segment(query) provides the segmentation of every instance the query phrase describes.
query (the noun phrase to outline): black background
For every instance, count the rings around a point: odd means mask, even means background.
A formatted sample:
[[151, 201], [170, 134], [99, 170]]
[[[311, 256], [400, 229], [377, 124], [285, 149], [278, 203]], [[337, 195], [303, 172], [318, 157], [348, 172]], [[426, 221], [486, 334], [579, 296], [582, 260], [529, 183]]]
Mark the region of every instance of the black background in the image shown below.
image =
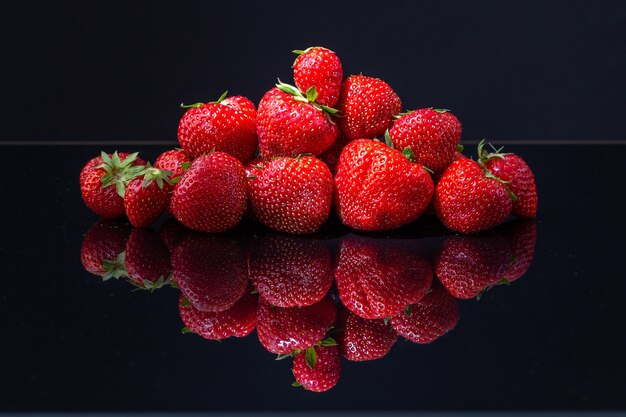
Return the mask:
[[214, 100], [225, 90], [250, 97], [256, 103], [278, 78], [291, 82], [292, 50], [320, 44], [334, 50], [342, 57], [345, 74], [361, 73], [386, 79], [401, 97], [406, 108], [434, 106], [452, 109], [464, 124], [464, 139], [517, 140], [624, 140], [626, 100], [626, 3], [617, 1], [439, 2], [430, 1], [294, 2], [200, 2], [15, 2], [1, 7], [0, 22], [2, 61], [0, 72], [2, 87], [0, 141], [47, 140], [175, 140], [181, 102]]

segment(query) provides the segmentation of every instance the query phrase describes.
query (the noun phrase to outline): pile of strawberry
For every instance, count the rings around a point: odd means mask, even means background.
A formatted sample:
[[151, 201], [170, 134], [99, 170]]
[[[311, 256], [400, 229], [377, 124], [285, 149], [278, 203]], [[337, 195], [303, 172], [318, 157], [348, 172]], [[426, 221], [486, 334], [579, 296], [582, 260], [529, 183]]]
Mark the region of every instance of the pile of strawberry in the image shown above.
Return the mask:
[[402, 112], [402, 101], [385, 81], [361, 75], [351, 76], [344, 80], [341, 61], [335, 53], [320, 46], [299, 51], [293, 66], [295, 86], [280, 82], [265, 94], [257, 107], [246, 97], [222, 95], [217, 101], [190, 105], [178, 124], [178, 139], [182, 149], [170, 150], [159, 156], [154, 165], [147, 164], [135, 154], [104, 154], [89, 161], [80, 175], [82, 196], [89, 208], [106, 219], [126, 216], [135, 227], [149, 226], [166, 210], [188, 228], [209, 233], [223, 232], [235, 227], [246, 213], [271, 229], [294, 234], [313, 233], [327, 220], [333, 204], [342, 223], [356, 230], [377, 231], [394, 229], [414, 221], [432, 208], [443, 224], [452, 231], [474, 233], [494, 227], [511, 215], [533, 218], [538, 207], [534, 175], [520, 156], [484, 149], [484, 143], [479, 144], [477, 161], [460, 154], [461, 123], [449, 110], [428, 108]]

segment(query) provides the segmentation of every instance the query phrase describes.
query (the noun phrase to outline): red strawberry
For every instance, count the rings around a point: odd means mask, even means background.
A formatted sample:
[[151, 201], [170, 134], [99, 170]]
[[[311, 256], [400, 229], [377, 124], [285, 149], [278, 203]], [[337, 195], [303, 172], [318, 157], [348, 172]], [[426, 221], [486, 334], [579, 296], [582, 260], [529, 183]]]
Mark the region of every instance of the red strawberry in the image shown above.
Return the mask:
[[454, 160], [456, 149], [459, 144], [461, 133], [461, 124], [455, 116], [446, 110], [440, 109], [425, 108], [406, 113], [396, 120], [389, 132], [390, 138], [396, 149], [404, 149], [409, 146], [414, 154], [414, 161], [432, 170], [436, 174], [440, 174]]
[[435, 263], [435, 274], [448, 291], [455, 297], [461, 299], [467, 299], [477, 297], [488, 287], [502, 283], [508, 283], [507, 271], [513, 264], [515, 257], [506, 241], [492, 231], [491, 233], [472, 236], [457, 236], [451, 237], [444, 241], [441, 251]]
[[153, 291], [164, 286], [169, 285], [171, 272], [170, 253], [166, 245], [160, 238], [157, 233], [150, 229], [134, 229], [129, 238], [126, 245], [125, 265], [129, 279], [136, 287]]
[[332, 388], [337, 384], [340, 377], [341, 369], [341, 363], [337, 346], [315, 346], [315, 365], [312, 367], [307, 361], [307, 356], [305, 352], [301, 352], [294, 357], [293, 372], [296, 382], [292, 385], [297, 386], [301, 386], [307, 390], [315, 392], [322, 392], [327, 391]]
[[433, 183], [430, 176], [421, 165], [412, 163], [401, 153], [380, 142], [366, 139], [351, 141], [342, 151], [335, 178], [335, 202], [339, 216], [344, 224], [358, 230], [378, 231], [393, 229], [416, 220], [425, 212], [433, 193]]
[[354, 75], [349, 77], [343, 82], [337, 107], [342, 117], [338, 121], [341, 131], [345, 137], [351, 140], [362, 138], [374, 138], [383, 135], [385, 131], [391, 127], [395, 116], [402, 111], [402, 104], [400, 99], [386, 82], [379, 79], [360, 75]]
[[440, 286], [434, 286], [430, 292], [421, 300], [410, 308], [407, 312], [402, 312], [390, 319], [390, 323], [398, 334], [415, 343], [422, 344], [427, 344], [432, 342], [439, 338], [454, 328], [458, 321], [459, 316], [457, 303], [454, 299], [445, 289]]
[[494, 152], [490, 153], [483, 149], [484, 142], [480, 142], [479, 149], [480, 160], [489, 171], [495, 176], [506, 182], [507, 185], [517, 198], [513, 203], [512, 214], [520, 217], [529, 218], [533, 218], [536, 216], [538, 199], [534, 175], [524, 159], [517, 155], [509, 153], [500, 153], [501, 149], [496, 149], [492, 147]]
[[326, 165], [316, 158], [308, 156], [297, 158], [278, 158], [267, 162], [263, 168], [256, 173], [256, 178], [250, 182], [250, 195], [253, 212], [256, 218], [266, 226], [279, 231], [297, 234], [313, 233], [321, 226], [328, 217], [332, 201], [333, 185], [332, 175]]
[[188, 106], [181, 106], [188, 109], [181, 119], [178, 128], [178, 139], [181, 146], [190, 157], [195, 158], [213, 151], [218, 151], [228, 153], [244, 163], [252, 158], [257, 148], [258, 143], [256, 133], [254, 112], [250, 110], [255, 106], [246, 97], [226, 98], [226, 92], [216, 101], [208, 103], [198, 103]]
[[296, 157], [303, 154], [319, 155], [328, 149], [338, 137], [338, 129], [329, 116], [337, 110], [316, 103], [317, 93], [313, 86], [305, 95], [295, 87], [280, 82], [276, 87], [266, 93], [259, 104], [256, 122], [260, 151], [263, 158], [267, 160], [279, 156]]
[[91, 227], [84, 237], [81, 248], [81, 261], [86, 271], [92, 274], [100, 276], [105, 280], [112, 278], [126, 277], [125, 260], [125, 252], [126, 242], [131, 232], [131, 228], [125, 223], [113, 220], [102, 220]]
[[183, 150], [177, 149], [169, 150], [159, 155], [155, 162], [154, 167], [163, 170], [171, 172], [171, 178], [174, 179], [178, 177], [182, 177], [190, 165], [192, 160]]
[[250, 261], [250, 276], [261, 298], [268, 303], [280, 307], [308, 306], [319, 302], [327, 293], [333, 283], [333, 272], [330, 251], [326, 245], [320, 241], [276, 235], [261, 238], [251, 254]]
[[343, 307], [339, 314], [336, 326], [336, 339], [339, 346], [340, 353], [350, 361], [362, 361], [373, 360], [381, 358], [389, 352], [396, 341], [397, 337], [390, 325], [386, 323], [381, 319], [365, 319], [358, 316]]
[[329, 327], [334, 323], [336, 316], [336, 307], [331, 298], [327, 297], [315, 304], [305, 307], [282, 308], [273, 306], [261, 300], [259, 304], [259, 309], [257, 315], [257, 332], [260, 343], [270, 352], [283, 355], [292, 353], [298, 350], [305, 350], [322, 341]]
[[131, 224], [136, 227], [148, 227], [157, 220], [169, 204], [174, 184], [171, 179], [172, 172], [151, 167], [149, 163], [145, 170], [140, 173], [140, 176], [134, 179], [127, 185], [124, 196], [124, 207], [128, 218]]
[[227, 310], [244, 294], [247, 284], [247, 262], [237, 242], [230, 239], [197, 233], [189, 233], [178, 245], [172, 254], [173, 281], [175, 281], [183, 294], [195, 308], [201, 311], [216, 312]]
[[346, 307], [359, 316], [368, 319], [388, 318], [402, 311], [408, 306], [417, 302], [424, 296], [430, 287], [432, 280], [432, 267], [426, 258], [415, 254], [403, 246], [384, 240], [352, 236], [342, 240], [338, 263], [335, 270], [335, 277], [340, 299]]
[[265, 167], [266, 163], [259, 156], [247, 163], [244, 167], [246, 173], [247, 179], [248, 199], [248, 203], [245, 215], [246, 218], [251, 219], [255, 219], [255, 217], [252, 209], [251, 196], [251, 189], [252, 183], [256, 178], [260, 171]]
[[221, 152], [214, 152], [196, 159], [182, 178], [176, 185], [171, 199], [170, 208], [174, 217], [188, 228], [209, 233], [223, 232], [236, 226], [242, 218], [247, 206], [247, 194], [246, 175], [242, 164], [232, 156]]
[[124, 203], [123, 199], [126, 185], [143, 169], [144, 161], [137, 156], [138, 154], [117, 153], [109, 154], [102, 152], [101, 156], [91, 159], [83, 168], [80, 174], [80, 184], [82, 197], [87, 206], [97, 214], [105, 218], [117, 218], [124, 216]]
[[179, 300], [179, 310], [181, 319], [185, 325], [182, 333], [195, 333], [208, 340], [220, 340], [232, 337], [244, 337], [250, 334], [254, 329], [256, 325], [257, 301], [257, 296], [251, 293], [247, 293], [228, 309], [220, 312], [206, 312], [198, 310], [188, 302], [182, 294]]
[[310, 87], [315, 87], [318, 93], [317, 102], [320, 104], [332, 107], [337, 103], [339, 96], [343, 75], [343, 71], [341, 62], [338, 56], [332, 51], [322, 47], [311, 47], [305, 50], [295, 50], [293, 52], [299, 55], [296, 59], [293, 66], [294, 72], [294, 80], [297, 87], [302, 91], [307, 91]]
[[437, 216], [448, 229], [464, 233], [474, 233], [494, 227], [504, 221], [511, 212], [513, 196], [505, 185], [488, 171], [484, 170], [477, 162], [465, 158], [461, 158], [452, 163], [444, 172], [437, 184], [434, 196], [434, 203]]

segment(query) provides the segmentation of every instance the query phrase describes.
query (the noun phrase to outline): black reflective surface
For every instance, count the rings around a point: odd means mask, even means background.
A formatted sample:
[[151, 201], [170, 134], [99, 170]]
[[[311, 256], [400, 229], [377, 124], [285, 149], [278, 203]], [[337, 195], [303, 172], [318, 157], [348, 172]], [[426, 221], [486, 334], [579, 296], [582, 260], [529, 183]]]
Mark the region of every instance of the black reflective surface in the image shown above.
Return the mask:
[[[427, 219], [386, 234], [355, 234], [332, 220], [315, 236], [297, 238], [311, 258], [304, 266], [296, 264], [303, 256], [271, 257], [285, 248], [284, 236], [270, 232], [250, 221], [220, 238], [231, 243], [203, 244], [203, 257], [220, 259], [220, 265], [249, 264], [272, 258], [274, 266], [291, 259], [292, 271], [330, 268], [335, 271], [351, 257], [370, 253], [367, 270], [380, 277], [402, 273], [420, 259], [437, 272], [432, 278], [434, 289], [441, 289], [439, 280], [457, 297], [458, 315], [452, 330], [428, 344], [405, 342], [401, 337], [381, 359], [364, 362], [342, 361], [341, 379], [333, 389], [319, 394], [292, 387], [291, 358], [279, 362], [259, 342], [256, 332], [246, 337], [213, 342], [193, 334], [183, 334], [179, 306], [180, 290], [165, 285], [153, 291], [135, 291], [128, 279], [103, 279], [85, 271], [81, 257], [86, 232], [99, 220], [81, 203], [77, 177], [83, 163], [99, 151], [100, 147], [1, 147], [8, 165], [0, 186], [4, 194], [1, 254], [4, 261], [0, 311], [3, 324], [3, 342], [0, 348], [0, 406], [2, 410], [403, 410], [517, 410], [626, 409], [624, 307], [624, 198], [621, 191], [626, 177], [622, 161], [623, 146], [509, 146], [527, 160], [535, 172], [539, 193], [539, 214], [535, 223], [511, 222], [481, 237], [456, 237]], [[513, 267], [530, 259], [533, 244], [514, 245], [520, 227], [537, 235], [529, 270], [508, 285], [497, 285], [477, 299], [478, 290], [454, 287], [452, 272], [455, 258], [466, 272], [475, 266], [487, 276], [514, 276]], [[152, 233], [132, 233], [142, 254], [150, 252], [147, 275], [158, 278], [170, 265], [156, 262], [177, 252], [162, 230], [172, 225], [163, 217]], [[166, 148], [132, 146], [150, 160]], [[129, 231], [107, 253], [127, 252]], [[342, 300], [341, 282], [333, 283], [329, 293], [338, 306]], [[237, 255], [226, 261], [223, 252], [230, 244]], [[486, 286], [500, 282], [484, 278]], [[105, 242], [114, 242], [115, 236], [107, 235]]]

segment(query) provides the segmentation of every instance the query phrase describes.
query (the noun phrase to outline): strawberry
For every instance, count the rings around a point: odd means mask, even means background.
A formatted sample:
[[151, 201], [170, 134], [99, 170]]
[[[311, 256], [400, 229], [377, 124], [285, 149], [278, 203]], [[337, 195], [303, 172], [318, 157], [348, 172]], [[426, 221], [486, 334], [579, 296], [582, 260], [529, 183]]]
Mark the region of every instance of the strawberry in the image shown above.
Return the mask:
[[341, 363], [337, 346], [317, 346], [313, 348], [315, 353], [315, 363], [312, 367], [307, 359], [307, 354], [304, 352], [295, 355], [293, 363], [293, 372], [296, 382], [291, 385], [298, 386], [302, 386], [304, 389], [315, 392], [322, 392], [327, 391], [332, 388], [337, 384], [340, 377], [341, 369]]
[[310, 87], [315, 87], [318, 93], [317, 102], [320, 104], [332, 107], [337, 103], [339, 96], [343, 75], [343, 71], [341, 62], [338, 56], [331, 50], [321, 47], [311, 47], [305, 50], [298, 50], [292, 51], [298, 55], [293, 65], [294, 73], [294, 80], [297, 87], [302, 91], [307, 91]]
[[182, 149], [171, 149], [159, 155], [155, 162], [154, 167], [163, 170], [171, 172], [171, 178], [174, 179], [182, 177], [191, 164], [192, 160]]
[[470, 236], [454, 236], [445, 240], [435, 263], [435, 274], [450, 294], [459, 299], [470, 299], [478, 296], [489, 287], [502, 283], [508, 284], [507, 272], [512, 266], [515, 260], [515, 256], [506, 240], [493, 232]]
[[241, 219], [246, 209], [247, 203], [247, 193], [246, 176], [243, 166], [237, 159], [223, 152], [213, 152], [195, 159], [189, 169], [176, 185], [170, 203], [170, 208], [174, 217], [188, 228], [209, 233], [223, 232], [235, 227]]
[[258, 170], [255, 177], [249, 184], [252, 209], [255, 217], [264, 225], [275, 230], [296, 234], [314, 233], [328, 217], [332, 201], [333, 187], [332, 175], [326, 165], [316, 158], [309, 156], [296, 158], [290, 158], [286, 157], [274, 159], [266, 163], [263, 168]]
[[431, 290], [424, 298], [414, 305], [406, 312], [402, 312], [390, 319], [390, 322], [393, 328], [398, 334], [415, 343], [422, 344], [427, 344], [432, 342], [439, 338], [454, 328], [458, 321], [459, 316], [457, 303], [451, 295], [441, 286], [434, 286]]
[[357, 230], [378, 231], [394, 229], [418, 219], [425, 211], [433, 193], [433, 183], [429, 174], [418, 164], [413, 164], [401, 153], [380, 142], [366, 139], [359, 139], [351, 142], [344, 148], [341, 154], [335, 178], [335, 202], [340, 219], [344, 224]]
[[172, 172], [155, 168], [148, 164], [138, 177], [129, 182], [126, 188], [124, 196], [124, 207], [128, 218], [131, 224], [136, 227], [148, 227], [157, 220], [169, 204], [171, 195], [174, 185], [171, 179]]
[[386, 323], [381, 319], [365, 319], [358, 316], [345, 308], [341, 308], [338, 317], [336, 325], [336, 339], [339, 346], [340, 353], [347, 359], [351, 361], [365, 361], [378, 359], [383, 357], [389, 352], [396, 341], [397, 337], [390, 325]]
[[280, 307], [308, 306], [319, 302], [327, 293], [333, 283], [333, 276], [331, 256], [328, 247], [321, 241], [276, 235], [269, 235], [261, 238], [251, 254], [249, 275], [261, 298], [268, 303]]
[[521, 156], [510, 153], [501, 153], [502, 148], [498, 149], [493, 148], [493, 152], [488, 152], [483, 149], [484, 141], [479, 144], [479, 152], [480, 160], [489, 171], [495, 176], [506, 182], [507, 185], [517, 198], [513, 203], [512, 210], [512, 214], [524, 218], [535, 218], [537, 210], [537, 202], [538, 198], [534, 176], [530, 168]]
[[181, 118], [178, 129], [178, 139], [181, 146], [190, 157], [195, 158], [213, 151], [225, 152], [233, 156], [243, 163], [251, 159], [256, 151], [258, 142], [255, 127], [255, 117], [252, 102], [244, 97], [235, 97], [227, 98], [227, 91], [216, 101], [208, 103], [196, 103], [188, 106], [182, 105], [180, 106], [188, 109]]
[[305, 94], [295, 87], [280, 82], [275, 87], [266, 93], [259, 104], [256, 122], [261, 156], [267, 160], [279, 156], [297, 157], [302, 154], [319, 155], [328, 149], [338, 137], [338, 129], [330, 117], [336, 110], [316, 102], [317, 94], [315, 87], [311, 87]]
[[436, 186], [434, 197], [434, 203], [437, 216], [446, 227], [454, 231], [465, 233], [474, 233], [494, 227], [504, 221], [511, 214], [512, 202], [515, 197], [501, 180], [472, 160], [466, 158], [462, 158], [453, 162], [443, 173]]
[[336, 316], [336, 308], [334, 302], [327, 296], [321, 301], [313, 305], [302, 307], [285, 308], [273, 306], [261, 300], [257, 315], [257, 332], [260, 343], [270, 352], [283, 355], [291, 354], [296, 351], [303, 351], [321, 342], [330, 326], [334, 323]]
[[417, 302], [423, 298], [432, 283], [432, 269], [428, 260], [422, 256], [417, 256], [402, 245], [384, 240], [352, 236], [341, 241], [338, 261], [335, 271], [335, 277], [340, 299], [346, 307], [359, 316], [368, 319], [388, 318], [402, 311], [408, 306]]
[[198, 233], [188, 233], [174, 250], [171, 258], [173, 273], [172, 280], [176, 283], [187, 300], [198, 310], [209, 312], [217, 312], [226, 310], [233, 306], [244, 293], [247, 285], [247, 262], [237, 242], [230, 239]]
[[441, 109], [425, 108], [405, 113], [395, 121], [389, 132], [390, 139], [398, 150], [408, 147], [413, 151], [415, 161], [433, 171], [436, 175], [442, 173], [450, 164], [455, 157], [455, 153], [461, 137], [461, 125], [457, 118], [447, 110]]
[[105, 218], [116, 218], [124, 216], [124, 196], [126, 185], [142, 170], [145, 163], [137, 154], [118, 153], [108, 154], [102, 152], [101, 156], [91, 159], [83, 168], [80, 174], [80, 184], [82, 197], [87, 206], [98, 215]]
[[81, 249], [81, 261], [86, 271], [90, 273], [102, 277], [104, 281], [113, 278], [119, 278], [126, 277], [125, 260], [125, 251], [126, 243], [131, 232], [131, 228], [125, 223], [115, 220], [101, 220], [90, 228], [83, 238]]
[[339, 126], [343, 135], [350, 140], [365, 138], [372, 139], [381, 135], [393, 125], [394, 116], [401, 112], [402, 104], [400, 99], [386, 82], [379, 79], [360, 75], [354, 75], [349, 77], [343, 82], [337, 107], [342, 117], [338, 119]]
[[157, 233], [150, 229], [134, 229], [130, 235], [126, 245], [125, 265], [130, 282], [138, 288], [154, 291], [154, 290], [170, 284], [171, 263], [170, 262], [170, 253], [166, 245], [160, 238]]
[[183, 333], [195, 333], [208, 340], [221, 340], [232, 337], [244, 337], [250, 334], [256, 326], [257, 301], [259, 297], [248, 292], [231, 307], [225, 311], [217, 312], [205, 312], [197, 309], [187, 301], [183, 294], [179, 299], [179, 311], [181, 319], [185, 325], [183, 329]]

